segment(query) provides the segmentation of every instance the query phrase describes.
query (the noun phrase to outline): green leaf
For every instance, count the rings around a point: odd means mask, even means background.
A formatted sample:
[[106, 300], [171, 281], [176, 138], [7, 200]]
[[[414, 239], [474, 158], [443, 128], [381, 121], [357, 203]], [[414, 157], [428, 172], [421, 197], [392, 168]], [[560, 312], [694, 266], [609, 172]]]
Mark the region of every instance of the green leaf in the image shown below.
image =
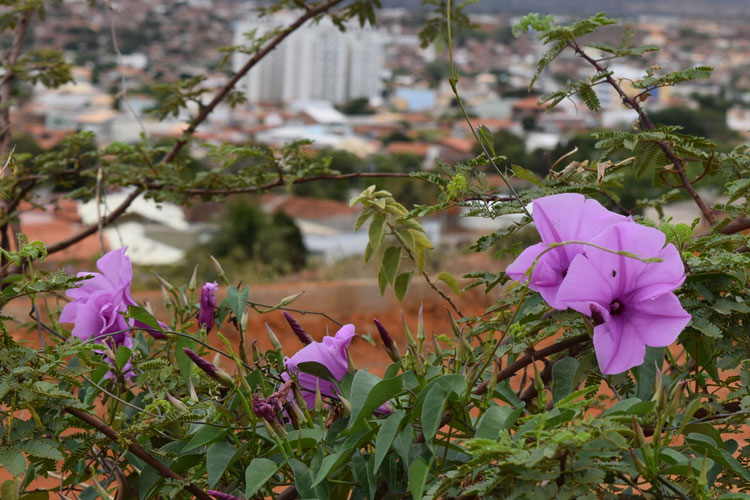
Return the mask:
[[382, 295], [384, 294], [388, 284], [388, 279], [386, 275], [385, 268], [381, 267], [378, 274], [378, 282], [380, 294]]
[[518, 177], [527, 181], [539, 187], [543, 187], [544, 183], [541, 178], [531, 171], [523, 167], [514, 164], [512, 167], [513, 174]]
[[322, 461], [312, 486], [318, 485], [327, 478], [330, 472], [335, 471], [337, 464], [345, 457], [353, 452], [353, 449], [345, 449], [347, 450], [342, 450], [332, 455], [326, 456]]
[[194, 433], [186, 446], [182, 449], [180, 453], [184, 453], [191, 450], [207, 445], [223, 438], [227, 434], [228, 430], [225, 428], [212, 425], [198, 425], [199, 429]]
[[4, 449], [0, 449], [0, 464], [14, 477], [20, 477], [24, 475], [27, 465], [26, 458], [20, 449], [12, 447], [7, 447]]
[[369, 236], [369, 243], [373, 250], [374, 251], [378, 249], [382, 243], [385, 235], [385, 218], [383, 214], [378, 213], [372, 218], [368, 232]]
[[514, 411], [509, 406], [500, 406], [492, 405], [487, 409], [478, 422], [474, 438], [482, 438], [496, 440], [501, 429], [505, 428], [505, 424], [508, 418]]
[[395, 278], [394, 289], [395, 293], [398, 300], [402, 301], [407, 293], [413, 274], [412, 270], [408, 272], [401, 273]]
[[245, 491], [245, 496], [249, 498], [255, 495], [260, 488], [275, 474], [278, 469], [278, 465], [270, 459], [264, 458], [254, 458], [245, 471], [245, 480], [246, 484]]
[[417, 456], [412, 462], [409, 467], [408, 478], [409, 476], [409, 490], [412, 494], [413, 500], [421, 500], [427, 480], [427, 475], [429, 471], [429, 465], [421, 456]]
[[401, 423], [405, 416], [404, 410], [396, 410], [382, 424], [376, 438], [375, 445], [375, 452], [374, 473], [377, 473], [393, 442], [399, 430]]
[[310, 361], [308, 362], [302, 362], [298, 364], [298, 368], [300, 372], [309, 374], [336, 384], [339, 382], [326, 366], [322, 364], [317, 362]]
[[54, 441], [47, 439], [36, 439], [24, 442], [22, 445], [22, 449], [31, 455], [42, 458], [57, 460], [63, 460], [64, 457], [56, 445]]
[[249, 293], [249, 285], [247, 285], [240, 291], [236, 286], [229, 286], [227, 289], [227, 301], [229, 306], [234, 313], [236, 318], [240, 319], [246, 307]]
[[156, 319], [153, 315], [143, 308], [136, 306], [129, 305], [128, 308], [128, 316], [160, 332], [163, 331], [161, 327]]
[[384, 275], [388, 283], [393, 284], [400, 265], [401, 255], [401, 247], [395, 246], [390, 246], [384, 253], [382, 268], [384, 272]]
[[15, 479], [11, 479], [4, 481], [0, 487], [0, 499], [5, 500], [18, 500], [19, 496], [18, 487], [17, 483]]
[[554, 403], [556, 403], [571, 393], [572, 393], [575, 387], [575, 377], [579, 363], [575, 358], [569, 357], [565, 357], [558, 360], [553, 364], [552, 369], [551, 389]]
[[715, 500], [750, 500], [750, 494], [735, 492], [737, 493], [730, 493], [724, 494], [716, 498], [718, 499]]
[[429, 391], [426, 396], [422, 408], [421, 417], [423, 434], [425, 439], [425, 443], [431, 446], [432, 440], [438, 431], [443, 414], [447, 405], [449, 394], [439, 385], [434, 385]]
[[122, 371], [123, 368], [130, 359], [132, 355], [131, 351], [126, 345], [122, 345], [117, 348], [115, 355], [115, 364], [118, 371]]
[[449, 273], [442, 271], [438, 273], [436, 278], [446, 283], [457, 295], [461, 296], [461, 289], [459, 284], [455, 277]]
[[358, 216], [355, 222], [354, 227], [355, 232], [359, 230], [364, 223], [373, 213], [372, 209], [367, 208], [367, 209], [362, 210]]
[[389, 379], [381, 380], [373, 374], [363, 370], [359, 370], [354, 376], [351, 389], [350, 398], [352, 409], [348, 427], [353, 428], [361, 419], [366, 418], [371, 415], [373, 411], [394, 397], [402, 390], [403, 384], [401, 376], [394, 377]]
[[288, 463], [291, 468], [294, 475], [295, 487], [301, 498], [315, 498], [316, 496], [313, 487], [311, 474], [307, 466], [298, 460], [293, 458], [288, 461]]
[[[637, 382], [637, 390], [636, 395], [642, 400], [647, 401], [654, 395], [654, 385], [656, 382], [657, 366], [660, 370], [664, 362], [665, 348], [657, 348], [646, 346], [646, 354], [643, 363], [633, 371]], [[657, 383], [662, 383], [660, 379]]]
[[208, 486], [210, 490], [218, 483], [232, 459], [236, 451], [235, 447], [226, 441], [218, 441], [208, 448], [206, 456], [206, 466], [208, 478]]
[[186, 383], [189, 381], [192, 375], [193, 365], [192, 361], [185, 353], [183, 349], [186, 348], [195, 349], [196, 343], [189, 338], [182, 336], [178, 336], [176, 343], [175, 356], [178, 368]]

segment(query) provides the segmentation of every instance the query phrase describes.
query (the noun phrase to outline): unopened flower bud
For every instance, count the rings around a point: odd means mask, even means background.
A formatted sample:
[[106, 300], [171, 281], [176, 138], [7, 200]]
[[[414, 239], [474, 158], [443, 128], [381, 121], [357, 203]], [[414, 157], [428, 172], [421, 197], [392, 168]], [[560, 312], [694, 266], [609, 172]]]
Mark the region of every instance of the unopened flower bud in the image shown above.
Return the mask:
[[221, 384], [227, 387], [234, 387], [234, 381], [230, 375], [204, 359], [189, 348], [183, 348], [183, 350], [188, 357], [203, 371], [212, 378], [216, 380]]
[[208, 490], [208, 494], [218, 500], [241, 500], [241, 499], [237, 497], [230, 494], [225, 493], [214, 490]]
[[650, 451], [650, 446], [647, 441], [644, 433], [642, 428], [635, 417], [633, 417], [633, 425], [636, 443], [641, 450], [644, 454]]
[[240, 327], [242, 332], [244, 332], [247, 330], [247, 326], [249, 317], [249, 309], [245, 309], [242, 314], [240, 320]]
[[197, 279], [198, 265], [195, 266], [195, 267], [188, 285], [188, 288], [191, 292], [195, 290], [197, 286]]
[[174, 290], [174, 286], [167, 281], [163, 278], [158, 274], [158, 273], [154, 272], [153, 273], [162, 286], [168, 291], [170, 291]]
[[318, 412], [322, 412], [324, 408], [324, 406], [320, 389], [319, 379], [316, 383], [315, 404], [315, 411]]
[[291, 327], [293, 331], [300, 341], [305, 345], [311, 344], [314, 340], [288, 312], [282, 311], [284, 317]]
[[342, 405], [347, 413], [351, 414], [352, 407], [350, 402], [342, 396], [338, 396], [338, 398], [342, 404]]
[[417, 332], [416, 336], [420, 347], [422, 346], [426, 337], [423, 318], [423, 304], [421, 304], [418, 314], [418, 321]]
[[223, 276], [226, 274], [225, 273], [222, 267], [213, 255], [209, 255], [209, 258], [215, 270], [219, 276]]
[[179, 400], [167, 392], [166, 395], [167, 400], [179, 411], [185, 412], [188, 411], [188, 407], [183, 403]]
[[386, 352], [393, 362], [399, 362], [402, 358], [398, 348], [389, 333], [386, 329], [377, 319], [373, 319], [385, 348]]
[[265, 325], [267, 332], [269, 338], [274, 349], [274, 350], [281, 351], [282, 349], [282, 345], [268, 323], [265, 323]]

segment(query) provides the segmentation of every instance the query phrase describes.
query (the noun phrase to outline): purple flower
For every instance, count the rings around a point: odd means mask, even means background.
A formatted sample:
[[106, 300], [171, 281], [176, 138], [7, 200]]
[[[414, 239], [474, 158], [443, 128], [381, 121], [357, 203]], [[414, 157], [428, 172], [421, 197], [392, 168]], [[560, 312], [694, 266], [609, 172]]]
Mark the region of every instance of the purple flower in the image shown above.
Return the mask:
[[[595, 200], [584, 198], [581, 194], [567, 193], [540, 198], [533, 201], [533, 219], [542, 241], [525, 249], [505, 271], [513, 280], [522, 281], [529, 279], [528, 287], [532, 290], [537, 291], [552, 308], [561, 310], [567, 308], [557, 300], [558, 290], [568, 270], [570, 264], [584, 249], [584, 245], [572, 244], [564, 245], [542, 253], [549, 248], [548, 244], [566, 241], [588, 241], [608, 227], [630, 219], [610, 212]], [[523, 276], [539, 257], [530, 278]]]
[[[297, 374], [299, 383], [302, 389], [304, 398], [308, 408], [314, 408], [316, 389], [319, 384], [321, 396], [335, 397], [337, 389], [333, 383], [303, 372], [299, 371], [298, 364], [305, 362], [315, 362], [324, 365], [336, 380], [340, 381], [348, 371], [348, 363], [347, 348], [356, 334], [354, 325], [346, 324], [333, 337], [325, 336], [321, 342], [313, 342], [305, 346], [290, 358], [286, 358], [284, 362], [288, 371]], [[283, 373], [282, 378], [286, 381], [290, 378], [288, 373]]]
[[269, 422], [273, 422], [276, 418], [276, 409], [273, 404], [266, 399], [255, 395], [253, 395], [252, 402], [252, 410], [256, 417], [265, 419]]
[[[121, 313], [127, 311], [128, 305], [136, 305], [131, 295], [130, 289], [132, 278], [132, 265], [130, 260], [125, 254], [126, 247], [108, 252], [96, 262], [100, 273], [78, 272], [78, 276], [94, 275], [91, 279], [84, 281], [82, 286], [69, 290], [65, 293], [74, 300], [64, 307], [60, 316], [60, 322], [74, 323], [72, 334], [82, 340], [114, 333], [111, 337], [116, 345], [122, 345], [125, 338], [130, 336], [128, 324]], [[100, 338], [97, 343], [102, 343]]]
[[282, 311], [283, 316], [287, 321], [291, 327], [293, 331], [300, 341], [305, 345], [311, 344], [315, 341], [288, 312]]
[[230, 494], [225, 493], [214, 490], [209, 490], [207, 493], [218, 500], [240, 500], [239, 498]]
[[603, 374], [617, 374], [643, 363], [646, 345], [654, 347], [665, 347], [674, 342], [691, 317], [682, 307], [677, 297], [672, 292], [684, 282], [684, 267], [677, 249], [671, 243], [665, 247], [665, 234], [655, 229], [629, 222], [609, 226], [602, 234], [590, 239], [591, 243], [615, 251], [626, 251], [642, 258], [657, 257], [663, 261], [649, 263], [589, 246], [573, 258], [556, 296], [558, 302], [591, 317], [595, 326], [593, 340], [599, 366]]
[[218, 286], [216, 282], [206, 282], [201, 289], [200, 304], [200, 310], [198, 318], [198, 322], [199, 326], [205, 326], [207, 331], [210, 331], [214, 323], [214, 314], [216, 307], [216, 291], [218, 290]]

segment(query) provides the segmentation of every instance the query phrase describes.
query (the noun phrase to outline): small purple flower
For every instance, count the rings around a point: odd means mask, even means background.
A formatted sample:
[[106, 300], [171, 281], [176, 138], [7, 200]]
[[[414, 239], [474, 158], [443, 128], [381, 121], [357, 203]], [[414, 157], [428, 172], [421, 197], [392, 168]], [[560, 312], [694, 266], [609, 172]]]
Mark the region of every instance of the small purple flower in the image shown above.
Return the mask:
[[298, 338], [304, 345], [308, 345], [314, 342], [314, 340], [289, 313], [285, 311], [281, 311], [283, 315], [291, 327], [293, 331]]
[[594, 244], [615, 251], [626, 251], [642, 258], [657, 257], [663, 261], [649, 263], [589, 246], [573, 258], [556, 296], [559, 303], [591, 317], [595, 326], [593, 339], [595, 352], [602, 374], [620, 373], [643, 363], [646, 345], [654, 347], [665, 347], [674, 342], [691, 318], [672, 291], [679, 287], [684, 280], [684, 267], [678, 251], [672, 244], [665, 246], [665, 235], [656, 229], [629, 222], [614, 225], [589, 241]]
[[[303, 372], [299, 371], [298, 364], [305, 362], [315, 362], [324, 365], [336, 380], [340, 381], [348, 371], [348, 362], [347, 349], [352, 340], [356, 336], [354, 324], [347, 324], [337, 331], [334, 337], [326, 336], [319, 342], [313, 342], [307, 345], [290, 358], [286, 358], [284, 362], [285, 366], [289, 372], [296, 373], [308, 408], [315, 408], [316, 387], [320, 386], [321, 396], [335, 397], [338, 391], [333, 383]], [[289, 373], [283, 373], [282, 377], [285, 381], [290, 379]]]
[[217, 282], [206, 282], [201, 289], [200, 304], [200, 310], [198, 318], [198, 322], [199, 326], [204, 326], [208, 332], [212, 329], [214, 322], [214, 314], [216, 307], [216, 293], [218, 289], [218, 285]]
[[[566, 193], [539, 198], [533, 201], [533, 219], [542, 241], [525, 249], [505, 271], [515, 281], [529, 281], [528, 287], [532, 290], [537, 291], [552, 308], [561, 310], [567, 307], [556, 298], [558, 290], [566, 275], [570, 264], [576, 256], [584, 251], [584, 245], [572, 244], [564, 245], [542, 253], [549, 248], [548, 244], [566, 241], [588, 241], [608, 227], [629, 220], [623, 216], [610, 212], [595, 200], [585, 198], [581, 194]], [[524, 276], [537, 258], [539, 259], [530, 277]]]
[[218, 500], [241, 500], [241, 499], [237, 497], [230, 494], [225, 493], [214, 490], [209, 490], [207, 493], [211, 496]]

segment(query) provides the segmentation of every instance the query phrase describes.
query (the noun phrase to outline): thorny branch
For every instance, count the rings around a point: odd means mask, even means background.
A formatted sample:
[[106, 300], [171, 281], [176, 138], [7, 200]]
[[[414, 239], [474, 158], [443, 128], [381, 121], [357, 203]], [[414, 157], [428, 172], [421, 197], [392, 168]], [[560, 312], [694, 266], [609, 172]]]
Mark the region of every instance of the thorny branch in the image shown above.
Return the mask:
[[[574, 41], [570, 41], [566, 45], [574, 50], [576, 54], [588, 62], [601, 74], [607, 74], [606, 80], [614, 89], [618, 94], [624, 103], [633, 109], [638, 115], [641, 128], [650, 130], [654, 130], [655, 126], [648, 117], [636, 98], [631, 97], [625, 92], [621, 86], [607, 71], [599, 62], [591, 57]], [[688, 178], [684, 168], [685, 162], [676, 155], [672, 150], [668, 142], [661, 141], [657, 143], [664, 153], [667, 158], [674, 164], [675, 168], [674, 172], [679, 176], [681, 184], [694, 200], [704, 217], [712, 227], [718, 222], [718, 218], [714, 212], [706, 203], [695, 189]]]
[[[247, 61], [243, 67], [234, 74], [208, 104], [203, 107], [199, 113], [191, 122], [181, 137], [166, 156], [161, 160], [160, 164], [167, 164], [174, 161], [197, 129], [199, 125], [203, 123], [220, 102], [224, 99], [246, 73], [256, 65], [288, 36], [309, 20], [324, 13], [344, 0], [329, 0], [307, 10], [300, 17], [268, 42], [263, 48], [259, 50]], [[65, 249], [93, 234], [101, 227], [107, 226], [124, 213], [136, 198], [146, 190], [148, 186], [141, 185], [136, 187], [126, 199], [99, 223], [90, 225], [71, 237], [48, 246], [48, 255]]]
[[[174, 472], [152, 456], [134, 439], [127, 447], [131, 453], [145, 462], [153, 468], [157, 473], [166, 478], [176, 480], [185, 483], [183, 489], [193, 495], [200, 500], [213, 500], [209, 495], [191, 483], [187, 482], [185, 478]], [[77, 409], [68, 407], [64, 411], [69, 414], [88, 424], [114, 442], [121, 442], [120, 437], [115, 430], [110, 427], [97, 417]]]

